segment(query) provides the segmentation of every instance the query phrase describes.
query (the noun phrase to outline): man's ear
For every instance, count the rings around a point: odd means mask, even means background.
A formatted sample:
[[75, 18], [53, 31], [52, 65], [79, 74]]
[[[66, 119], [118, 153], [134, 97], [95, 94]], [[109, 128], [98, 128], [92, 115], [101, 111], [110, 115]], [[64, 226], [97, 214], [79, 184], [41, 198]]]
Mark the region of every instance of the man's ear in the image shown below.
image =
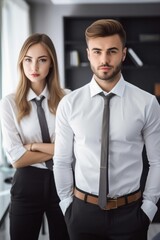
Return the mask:
[[88, 60], [90, 61], [90, 55], [89, 50], [90, 49], [86, 48]]
[[123, 61], [124, 61], [126, 57], [127, 52], [127, 48], [125, 47], [123, 50], [122, 62]]

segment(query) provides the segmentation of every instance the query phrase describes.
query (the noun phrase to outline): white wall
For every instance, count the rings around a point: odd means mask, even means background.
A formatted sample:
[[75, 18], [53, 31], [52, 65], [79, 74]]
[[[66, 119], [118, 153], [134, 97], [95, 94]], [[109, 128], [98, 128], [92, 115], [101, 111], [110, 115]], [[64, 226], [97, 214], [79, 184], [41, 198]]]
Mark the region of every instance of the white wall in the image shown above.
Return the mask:
[[3, 59], [2, 64], [2, 97], [14, 91], [17, 85], [18, 81], [17, 66], [17, 62], [20, 49], [21, 48], [23, 43], [26, 38], [30, 33], [29, 7], [28, 6], [24, 0], [3, 0], [2, 13], [2, 27], [1, 31], [2, 37], [1, 41], [2, 41], [1, 49], [2, 59]]

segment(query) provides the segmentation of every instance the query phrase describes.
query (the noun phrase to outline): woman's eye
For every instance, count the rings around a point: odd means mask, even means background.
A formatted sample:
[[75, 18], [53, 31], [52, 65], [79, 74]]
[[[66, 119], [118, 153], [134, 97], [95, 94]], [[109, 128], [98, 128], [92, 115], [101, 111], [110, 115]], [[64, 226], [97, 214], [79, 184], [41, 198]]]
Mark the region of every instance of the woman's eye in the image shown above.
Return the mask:
[[42, 63], [47, 61], [47, 59], [41, 59], [38, 61], [42, 62]]
[[31, 60], [32, 59], [28, 58], [23, 59], [27, 62], [31, 62]]

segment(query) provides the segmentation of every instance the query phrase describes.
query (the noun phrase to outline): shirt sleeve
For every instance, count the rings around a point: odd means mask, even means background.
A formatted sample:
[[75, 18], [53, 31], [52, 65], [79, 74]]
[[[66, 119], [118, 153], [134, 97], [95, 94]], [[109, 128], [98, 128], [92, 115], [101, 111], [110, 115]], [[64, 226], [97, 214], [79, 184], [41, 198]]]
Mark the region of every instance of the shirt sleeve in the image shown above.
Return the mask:
[[26, 150], [23, 146], [18, 130], [18, 126], [16, 114], [16, 107], [14, 103], [14, 101], [11, 97], [9, 98], [8, 99], [7, 97], [0, 101], [0, 117], [1, 125], [2, 137], [3, 147], [6, 155], [8, 159], [11, 163], [12, 164], [20, 158], [26, 151]]
[[146, 121], [145, 126], [143, 130], [143, 135], [145, 143], [148, 161], [149, 161], [149, 170], [143, 195], [143, 202], [142, 207], [143, 211], [147, 214], [151, 222], [157, 210], [156, 202], [157, 203], [158, 202], [160, 194], [160, 107], [158, 102], [155, 97], [153, 97], [149, 107], [146, 112]]
[[74, 188], [73, 179], [73, 171], [72, 167], [73, 157], [73, 137], [74, 135], [72, 129], [69, 124], [70, 108], [68, 103], [67, 105], [66, 97], [64, 97], [61, 101], [58, 107], [56, 115], [56, 129], [55, 142], [54, 163], [54, 174], [57, 191], [61, 201], [60, 206], [64, 215], [66, 210], [72, 201], [73, 197], [73, 186]]

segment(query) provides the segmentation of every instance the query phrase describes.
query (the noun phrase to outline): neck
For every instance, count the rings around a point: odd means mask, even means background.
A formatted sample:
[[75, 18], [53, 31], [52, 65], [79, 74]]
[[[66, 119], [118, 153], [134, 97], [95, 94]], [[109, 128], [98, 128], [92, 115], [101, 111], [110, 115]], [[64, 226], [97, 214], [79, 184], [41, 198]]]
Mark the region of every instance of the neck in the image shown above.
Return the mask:
[[31, 88], [36, 94], [38, 96], [42, 93], [45, 87], [45, 84], [41, 85], [43, 84], [38, 84], [40, 85], [36, 84], [33, 83], [31, 86]]
[[122, 74], [118, 74], [117, 76], [111, 79], [101, 79], [97, 78], [94, 74], [94, 78], [98, 84], [102, 89], [103, 90], [106, 92], [110, 92], [114, 87], [120, 79], [121, 75]]

